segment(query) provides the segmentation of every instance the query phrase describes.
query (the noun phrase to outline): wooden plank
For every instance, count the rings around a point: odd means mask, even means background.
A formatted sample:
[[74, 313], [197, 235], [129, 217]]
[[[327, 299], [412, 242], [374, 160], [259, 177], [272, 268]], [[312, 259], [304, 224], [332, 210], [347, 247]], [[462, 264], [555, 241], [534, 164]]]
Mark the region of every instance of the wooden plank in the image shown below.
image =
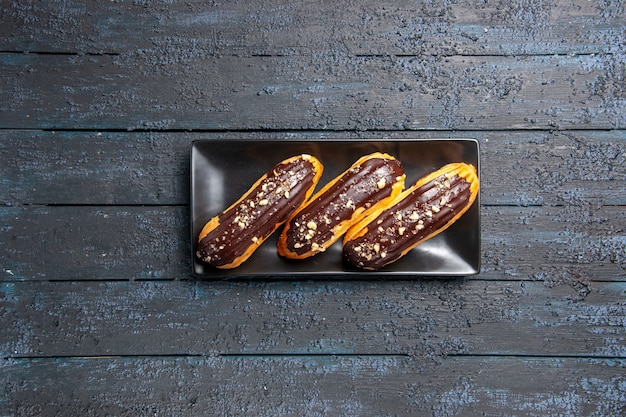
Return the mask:
[[481, 143], [482, 156], [481, 161], [482, 187], [481, 198], [484, 204], [497, 205], [553, 205], [576, 206], [588, 204], [595, 205], [609, 204], [618, 205], [626, 205], [626, 187], [623, 183], [626, 179], [626, 131], [597, 132], [591, 131], [577, 132], [573, 131], [540, 133], [530, 132], [519, 132], [513, 133], [495, 132], [486, 134]]
[[482, 220], [482, 244], [483, 262], [481, 271], [483, 275], [501, 279], [505, 277], [523, 279], [536, 279], [557, 283], [565, 282], [574, 283], [589, 280], [624, 280], [626, 268], [626, 236], [624, 228], [626, 224], [626, 213], [622, 207], [608, 207], [602, 208], [590, 205], [550, 207], [509, 208], [499, 207], [483, 207], [481, 212]]
[[104, 279], [169, 278], [189, 275], [191, 270], [189, 220], [188, 207], [113, 207], [70, 206], [60, 207], [0, 208], [0, 216], [2, 225], [0, 242], [4, 278], [33, 279]]
[[191, 132], [52, 132], [0, 130], [0, 155], [4, 161], [0, 168], [0, 203], [7, 205], [37, 204], [146, 205], [189, 205], [189, 153], [191, 141], [202, 139], [257, 139], [325, 140], [338, 139], [359, 140], [365, 138], [383, 140], [388, 139], [470, 137], [480, 140], [482, 189], [480, 201], [485, 205], [626, 205], [626, 130], [611, 131], [519, 132], [451, 132], [288, 132], [195, 133]]
[[595, 360], [567, 358], [443, 358], [437, 362], [422, 361], [418, 358], [321, 356], [317, 357], [254, 357], [60, 358], [40, 360], [4, 360], [0, 381], [4, 388], [0, 396], [0, 406], [13, 416], [47, 415], [140, 415], [197, 416], [214, 415], [243, 416], [357, 416], [426, 415], [436, 417], [475, 415], [530, 417], [540, 415], [617, 417], [624, 415], [626, 399], [625, 360]]
[[73, 53], [120, 53], [137, 50], [154, 56], [168, 54], [237, 54], [258, 55], [313, 54], [319, 51], [332, 50], [354, 54], [450, 55], [579, 54], [620, 52], [624, 41], [623, 27], [626, 23], [626, 13], [620, 4], [560, 0], [539, 4], [520, 1], [461, 2], [440, 0], [418, 3], [407, 0], [398, 0], [384, 4], [371, 0], [342, 2], [342, 8], [330, 2], [290, 1], [258, 1], [253, 4], [244, 1], [208, 2], [197, 0], [182, 2], [124, 2], [96, 3], [84, 1], [15, 2], [5, 5], [0, 21], [0, 42], [5, 50], [38, 52]]
[[0, 54], [0, 89], [7, 97], [0, 105], [0, 128], [120, 130], [256, 130], [263, 129], [376, 130], [623, 129], [626, 124], [623, 78], [625, 55], [530, 56], [526, 57], [478, 56], [429, 57], [345, 56], [330, 52], [311, 56], [249, 57], [227, 56], [198, 57], [192, 54], [158, 63], [141, 54], [118, 56], [81, 56], [18, 54]]
[[626, 357], [626, 283], [547, 284], [539, 282], [519, 282], [468, 280], [419, 279], [410, 281], [294, 282], [209, 283], [200, 281], [98, 282], [74, 282], [4, 283], [1, 288], [2, 319], [5, 324], [0, 340], [2, 356], [16, 358], [82, 356], [259, 354], [332, 355], [409, 355], [434, 359], [443, 355], [506, 355]]
[[107, 205], [111, 204], [130, 205], [155, 205], [189, 204], [189, 159], [191, 140], [199, 135], [179, 134], [92, 132], [0, 131], [0, 154], [4, 162], [0, 168], [0, 197], [5, 205], [36, 204]]
[[[0, 255], [4, 280], [164, 279], [187, 278], [191, 272], [191, 242], [188, 207], [103, 206], [99, 207], [62, 206], [58, 207], [0, 207]], [[624, 257], [626, 213], [621, 206], [601, 206], [581, 205], [558, 207], [485, 207], [481, 208], [482, 236], [482, 271], [480, 277], [484, 279], [541, 280], [552, 283], [625, 280], [626, 257]], [[364, 274], [366, 279], [374, 274]]]

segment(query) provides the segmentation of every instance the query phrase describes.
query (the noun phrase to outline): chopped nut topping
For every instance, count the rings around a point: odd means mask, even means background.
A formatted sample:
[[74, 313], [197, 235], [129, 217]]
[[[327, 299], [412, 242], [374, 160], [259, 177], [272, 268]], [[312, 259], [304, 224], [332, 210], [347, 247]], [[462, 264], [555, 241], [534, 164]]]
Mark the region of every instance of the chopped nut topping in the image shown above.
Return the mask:
[[311, 246], [312, 250], [313, 250], [317, 252], [324, 252], [325, 250], [326, 249], [322, 246], [321, 246], [315, 242], [313, 242]]
[[440, 212], [440, 207], [436, 206], [438, 205], [433, 205], [431, 209], [432, 209], [432, 212], [436, 213]]
[[289, 190], [286, 190], [284, 194], [284, 197], [288, 199], [290, 197], [290, 193]]
[[253, 243], [257, 243], [259, 239], [257, 238], [259, 237], [254, 237], [251, 239]]
[[420, 216], [419, 215], [418, 213], [414, 211], [414, 212], [411, 213], [409, 217], [412, 220], [418, 220]]
[[426, 216], [430, 218], [434, 217], [433, 216], [433, 212], [431, 210], [427, 210], [425, 213]]
[[309, 221], [306, 226], [307, 226], [307, 228], [314, 231], [317, 230], [317, 224], [313, 221]]
[[268, 205], [269, 201], [267, 199], [264, 199], [260, 200], [258, 204], [261, 206], [265, 206]]
[[385, 187], [386, 183], [386, 181], [384, 177], [377, 182], [377, 186], [379, 189], [383, 189]]
[[401, 237], [404, 233], [406, 229], [405, 227], [399, 227], [398, 232], [398, 233]]
[[380, 250], [380, 245], [377, 243], [375, 243], [373, 247], [374, 250], [377, 254]]

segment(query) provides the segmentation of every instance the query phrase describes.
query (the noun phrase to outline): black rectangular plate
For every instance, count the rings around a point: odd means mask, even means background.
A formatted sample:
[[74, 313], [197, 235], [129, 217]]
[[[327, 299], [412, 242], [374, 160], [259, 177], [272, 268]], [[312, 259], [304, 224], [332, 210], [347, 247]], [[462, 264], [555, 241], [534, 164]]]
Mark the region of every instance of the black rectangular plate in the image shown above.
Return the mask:
[[324, 166], [324, 172], [317, 189], [345, 170], [361, 156], [377, 151], [391, 154], [401, 161], [406, 173], [406, 187], [410, 186], [420, 178], [448, 163], [457, 162], [472, 163], [480, 173], [478, 141], [471, 139], [440, 139], [436, 140], [388, 140], [382, 141], [330, 140], [308, 141], [274, 140], [202, 140], [193, 142], [191, 152], [191, 216], [193, 272], [206, 279], [245, 278], [294, 278], [298, 279], [321, 278], [341, 279], [345, 278], [435, 276], [468, 276], [480, 272], [480, 202], [478, 197], [471, 209], [448, 229], [437, 236], [419, 245], [400, 260], [378, 271], [370, 272], [359, 270], [343, 262], [341, 252], [341, 239], [325, 252], [305, 260], [289, 261], [277, 256], [276, 243], [280, 228], [243, 264], [231, 270], [220, 270], [207, 266], [195, 257], [197, 237], [206, 222], [229, 206], [248, 190], [254, 182], [276, 164], [286, 158], [304, 153], [316, 156]]

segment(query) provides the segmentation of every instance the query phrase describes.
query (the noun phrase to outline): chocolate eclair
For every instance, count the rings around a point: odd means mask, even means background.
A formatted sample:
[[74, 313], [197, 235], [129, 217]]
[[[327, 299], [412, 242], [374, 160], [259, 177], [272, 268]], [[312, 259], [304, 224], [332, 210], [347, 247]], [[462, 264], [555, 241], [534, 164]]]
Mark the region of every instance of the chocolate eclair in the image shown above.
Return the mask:
[[363, 217], [387, 204], [399, 194], [404, 187], [405, 172], [400, 162], [390, 155], [377, 152], [362, 157], [345, 171], [329, 182], [295, 213], [287, 222], [278, 240], [277, 248], [280, 255], [289, 259], [304, 259], [324, 251], [342, 236], [348, 229]]
[[286, 159], [279, 163], [257, 180], [243, 196], [220, 214], [210, 219], [200, 232], [197, 245], [196, 256], [211, 266], [222, 269], [235, 268], [248, 259], [257, 248], [301, 206], [310, 197], [322, 174], [323, 166], [317, 158], [307, 154], [303, 154]]
[[474, 203], [479, 191], [479, 181], [476, 169], [473, 165], [464, 163], [451, 163], [422, 178], [394, 199], [384, 210], [373, 213], [356, 224], [346, 232], [343, 243], [343, 256], [346, 261], [362, 269], [371, 270], [378, 269], [399, 259], [416, 246], [444, 231], [465, 213]]

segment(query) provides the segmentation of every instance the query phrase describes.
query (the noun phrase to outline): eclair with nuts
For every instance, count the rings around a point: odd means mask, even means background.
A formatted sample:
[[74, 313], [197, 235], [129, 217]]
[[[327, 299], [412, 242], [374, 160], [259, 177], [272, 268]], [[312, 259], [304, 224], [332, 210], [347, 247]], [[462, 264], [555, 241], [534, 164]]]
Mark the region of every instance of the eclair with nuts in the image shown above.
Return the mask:
[[476, 199], [479, 191], [479, 181], [476, 169], [473, 165], [464, 163], [451, 163], [420, 179], [412, 186], [403, 192], [383, 210], [372, 214], [360, 221], [346, 232], [343, 243], [343, 256], [346, 261], [362, 269], [375, 270], [398, 260], [416, 246], [446, 230], [470, 208]]
[[404, 187], [405, 173], [401, 163], [393, 157], [387, 154], [377, 152], [362, 157], [345, 171], [329, 182], [321, 189], [288, 220], [278, 240], [277, 248], [279, 255], [289, 259], [304, 259], [324, 251], [340, 238], [348, 229], [363, 217], [385, 206], [399, 194]]
[[243, 196], [220, 214], [210, 219], [199, 234], [196, 252], [196, 256], [206, 263], [216, 268], [225, 269], [235, 268], [248, 259], [261, 244], [297, 210], [312, 194], [323, 172], [323, 166], [317, 158], [303, 153], [280, 162], [255, 182]]

